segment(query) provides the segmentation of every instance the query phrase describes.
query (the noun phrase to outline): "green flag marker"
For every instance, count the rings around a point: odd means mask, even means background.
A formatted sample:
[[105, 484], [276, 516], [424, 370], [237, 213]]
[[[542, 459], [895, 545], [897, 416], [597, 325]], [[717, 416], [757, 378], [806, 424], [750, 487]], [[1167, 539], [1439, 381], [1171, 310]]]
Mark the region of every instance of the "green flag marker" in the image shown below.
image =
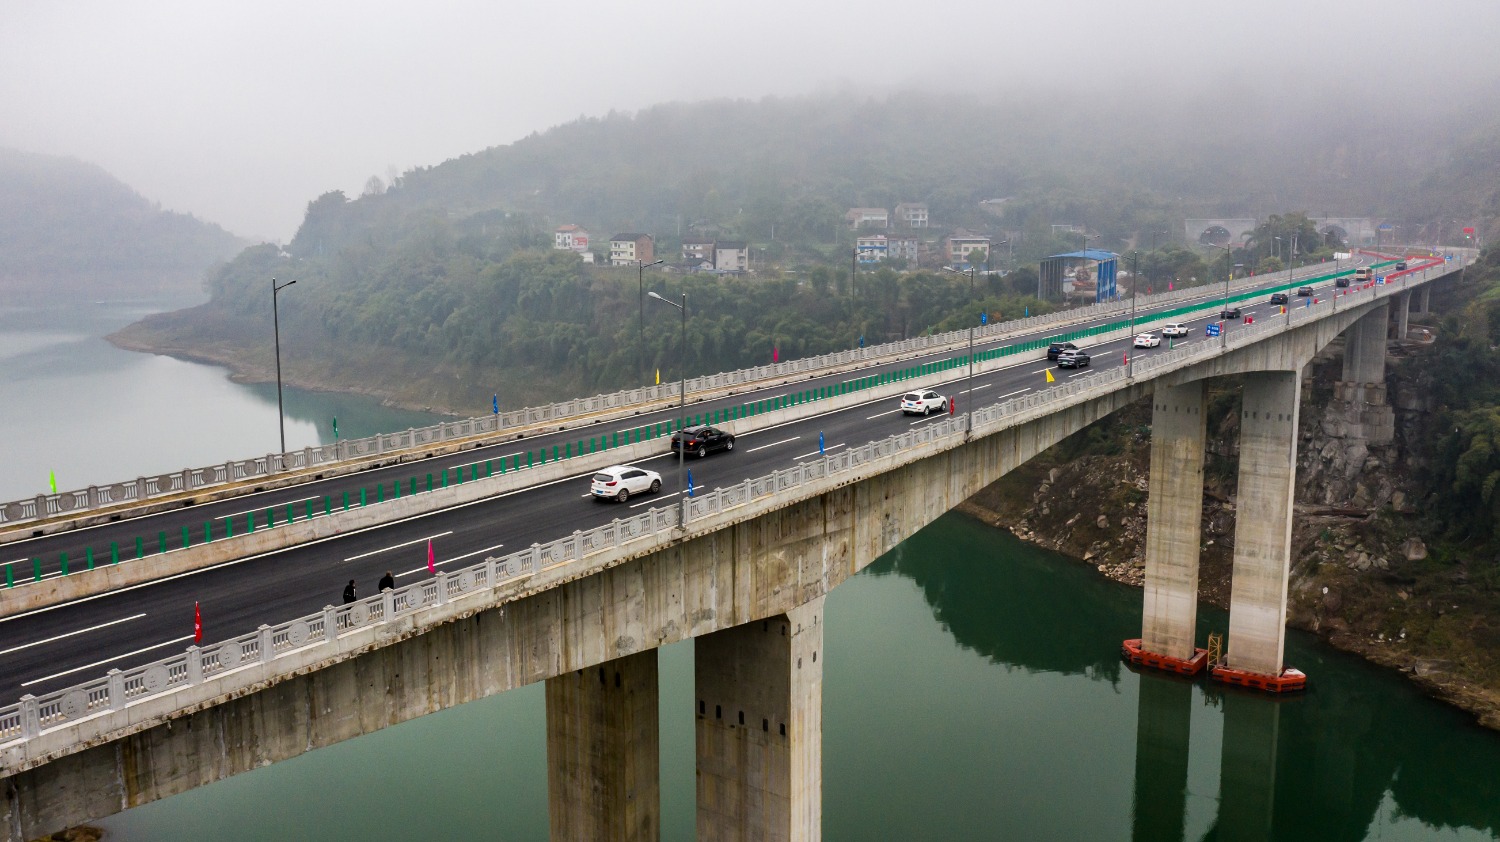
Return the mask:
[[54, 471], [49, 472], [49, 478], [51, 491], [52, 495], [57, 493], [57, 483]]
[[336, 416], [332, 418], [332, 424], [333, 434], [336, 441], [339, 439], [338, 425]]

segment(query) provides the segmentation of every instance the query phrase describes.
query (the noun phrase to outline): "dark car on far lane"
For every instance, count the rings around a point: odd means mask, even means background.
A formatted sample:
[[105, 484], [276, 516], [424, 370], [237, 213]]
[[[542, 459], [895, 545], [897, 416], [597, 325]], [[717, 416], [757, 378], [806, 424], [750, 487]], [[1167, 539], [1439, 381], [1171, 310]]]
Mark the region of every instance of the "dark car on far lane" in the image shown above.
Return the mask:
[[1090, 364], [1090, 357], [1088, 353], [1079, 349], [1075, 349], [1062, 352], [1057, 358], [1056, 361], [1058, 368], [1072, 368], [1085, 367]]
[[1298, 297], [1310, 297], [1314, 295], [1314, 288], [1310, 286], [1302, 286], [1297, 292]]
[[1280, 292], [1272, 294], [1269, 301], [1269, 304], [1274, 305], [1286, 305], [1289, 300], [1287, 294]]
[[732, 451], [734, 447], [734, 437], [731, 433], [706, 425], [700, 425], [686, 428], [672, 435], [671, 450], [675, 453], [682, 445], [682, 439], [686, 437], [686, 452], [700, 457], [706, 457], [710, 451], [719, 450]]
[[1220, 315], [1221, 320], [1229, 320], [1240, 319], [1242, 315], [1241, 311], [1239, 307], [1230, 307], [1223, 310]]
[[1060, 354], [1066, 351], [1077, 350], [1077, 346], [1073, 343], [1069, 342], [1054, 342], [1049, 347], [1047, 351], [1047, 360], [1054, 361], [1058, 359]]

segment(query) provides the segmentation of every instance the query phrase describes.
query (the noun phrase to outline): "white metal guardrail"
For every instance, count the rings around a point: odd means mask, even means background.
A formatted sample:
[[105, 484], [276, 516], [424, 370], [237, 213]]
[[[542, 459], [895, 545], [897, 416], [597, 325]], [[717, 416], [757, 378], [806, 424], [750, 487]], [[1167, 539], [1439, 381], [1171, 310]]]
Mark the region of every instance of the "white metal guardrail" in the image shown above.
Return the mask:
[[[678, 524], [681, 506], [668, 505], [500, 557], [348, 604], [259, 629], [209, 646], [188, 648], [184, 653], [125, 670], [114, 669], [97, 679], [0, 707], [0, 748], [8, 749], [52, 731], [150, 699], [233, 674], [244, 667], [245, 686], [268, 680], [262, 666], [297, 651], [334, 642], [341, 633], [397, 620], [419, 610], [476, 595], [552, 567], [576, 562], [600, 551], [650, 539], [663, 543]], [[1131, 375], [1124, 366], [1104, 370], [973, 411], [973, 434], [986, 435], [1102, 396], [1127, 383], [1140, 382], [1335, 314], [1337, 310], [1396, 295], [1407, 289], [1404, 275], [1399, 283], [1375, 285], [1301, 307], [1233, 330], [1222, 341], [1204, 340], [1138, 360]], [[960, 414], [877, 441], [693, 497], [689, 502], [688, 521], [726, 512], [771, 495], [778, 495], [831, 476], [857, 471], [865, 464], [931, 445], [958, 446], [963, 440], [967, 418]], [[1420, 272], [1423, 281], [1440, 273]]]
[[[676, 398], [680, 383], [673, 382], [490, 415], [452, 421], [284, 453], [274, 453], [212, 465], [21, 499], [0, 504], [0, 527], [63, 515], [78, 515], [97, 508], [130, 503], [353, 460], [361, 460], [444, 442], [559, 421]], [[916, 337], [890, 343], [688, 379], [688, 394], [737, 387], [781, 377], [815, 373], [861, 361], [870, 362], [967, 345], [968, 330]], [[1127, 298], [1086, 307], [980, 327], [974, 337], [981, 341], [1118, 314], [1131, 309]], [[1195, 297], [1215, 298], [1213, 286], [1200, 286], [1137, 298], [1136, 308], [1152, 308]], [[1265, 283], [1267, 277], [1242, 279], [1234, 285], [1235, 291]]]

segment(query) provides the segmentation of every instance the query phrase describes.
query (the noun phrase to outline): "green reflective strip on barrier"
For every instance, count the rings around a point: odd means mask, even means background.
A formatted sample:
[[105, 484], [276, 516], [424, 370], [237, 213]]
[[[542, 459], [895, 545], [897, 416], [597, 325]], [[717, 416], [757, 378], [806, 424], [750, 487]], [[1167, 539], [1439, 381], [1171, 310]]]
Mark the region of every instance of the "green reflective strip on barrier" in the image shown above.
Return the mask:
[[272, 528], [276, 526], [275, 517], [275, 512], [274, 508], [269, 508], [266, 510], [267, 520], [267, 528]]
[[212, 521], [204, 521], [204, 543], [211, 543], [213, 539], [212, 536]]
[[441, 473], [441, 487], [444, 488], [448, 487], [448, 469], [444, 468]]
[[135, 538], [136, 546], [136, 558], [139, 559], [144, 557], [143, 539], [140, 537]]
[[61, 552], [60, 557], [61, 575], [66, 577], [69, 573], [68, 566], [68, 557], [66, 552]]
[[[323, 499], [324, 505], [324, 515], [331, 515], [332, 509], [331, 496], [327, 496], [325, 495]], [[413, 493], [415, 493], [415, 477], [413, 480]]]
[[433, 486], [432, 475], [430, 472], [426, 474], [426, 490], [431, 493]]
[[183, 548], [186, 549], [190, 547], [190, 538], [188, 526], [183, 526], [181, 529]]
[[42, 581], [42, 575], [40, 558], [33, 558], [34, 576], [34, 581], [38, 582]]
[[111, 542], [110, 546], [111, 552], [111, 564], [119, 564], [119, 554], [117, 542]]
[[[349, 495], [347, 491], [343, 491], [342, 494], [342, 506], [343, 510], [347, 511], [350, 507], [349, 502]], [[274, 526], [274, 523], [270, 524], [270, 525]]]
[[363, 486], [359, 490], [359, 504], [362, 508], [367, 505], [367, 491]]
[[558, 460], [558, 446], [553, 444], [552, 458], [554, 462]]
[[163, 553], [167, 552], [166, 547], [165, 531], [159, 531], [158, 536], [158, 552]]
[[14, 579], [13, 575], [12, 564], [8, 563], [6, 565], [6, 587], [10, 588], [14, 587]]
[[[314, 517], [313, 509], [311, 504], [311, 500], [307, 500], [305, 503], [305, 519], [309, 520]], [[399, 490], [399, 481], [393, 486]]]
[[[530, 451], [527, 451], [526, 454], [527, 464], [527, 468], [532, 468], [532, 456]], [[519, 456], [517, 456], [518, 464], [519, 466]]]
[[383, 482], [377, 484], [376, 489], [376, 499], [377, 503], [384, 502], [384, 487]]
[[288, 504], [286, 508], [286, 522], [289, 524], [294, 522], [295, 518], [293, 504]]
[[566, 443], [564, 454], [564, 458], [572, 458], [572, 443]]
[[86, 567], [89, 571], [94, 569], [94, 560], [92, 547], [86, 547]]
[[492, 466], [490, 460], [486, 460], [484, 464], [485, 464], [485, 477], [488, 478], [493, 476], [493, 471]]

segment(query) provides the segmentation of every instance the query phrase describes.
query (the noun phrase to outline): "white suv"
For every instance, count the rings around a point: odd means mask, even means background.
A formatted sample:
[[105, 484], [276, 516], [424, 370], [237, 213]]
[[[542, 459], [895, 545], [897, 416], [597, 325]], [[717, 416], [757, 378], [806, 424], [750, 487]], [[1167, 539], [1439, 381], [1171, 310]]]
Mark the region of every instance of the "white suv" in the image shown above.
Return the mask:
[[901, 408], [904, 414], [916, 414], [927, 415], [934, 411], [942, 412], [947, 410], [948, 404], [947, 398], [931, 390], [924, 390], [908, 393], [901, 398]]
[[661, 475], [656, 472], [631, 466], [614, 466], [603, 469], [592, 477], [591, 494], [595, 499], [611, 499], [624, 503], [633, 494], [659, 492], [662, 486]]
[[1186, 325], [1182, 323], [1167, 323], [1161, 328], [1160, 332], [1163, 336], [1174, 337], [1180, 337], [1187, 336], [1191, 329]]

